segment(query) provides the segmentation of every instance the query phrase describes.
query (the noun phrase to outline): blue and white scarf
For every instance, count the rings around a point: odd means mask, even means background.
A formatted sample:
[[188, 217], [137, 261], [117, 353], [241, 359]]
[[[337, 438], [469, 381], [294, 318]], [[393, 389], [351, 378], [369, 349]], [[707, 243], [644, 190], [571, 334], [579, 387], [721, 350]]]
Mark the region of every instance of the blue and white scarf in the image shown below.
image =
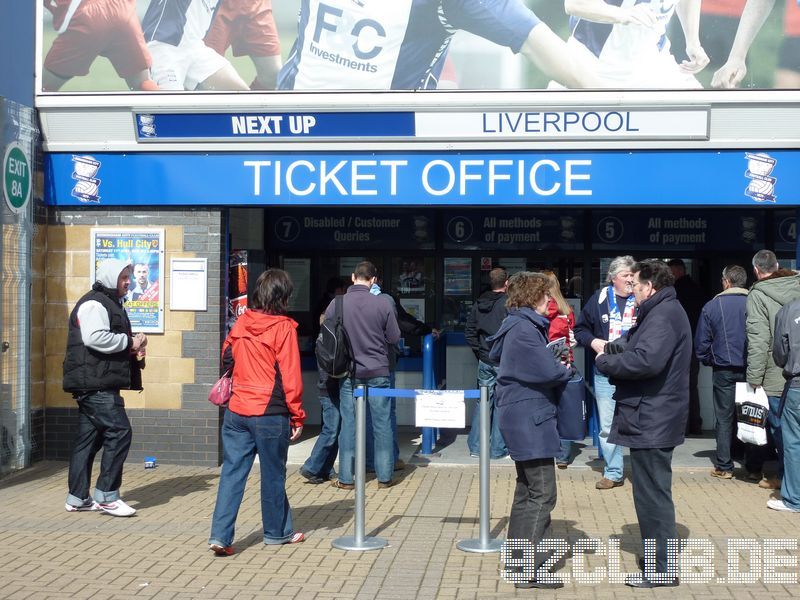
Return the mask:
[[635, 299], [633, 295], [628, 296], [622, 315], [617, 305], [617, 299], [613, 285], [609, 285], [607, 292], [608, 303], [609, 307], [609, 334], [608, 341], [612, 341], [619, 338], [635, 325], [636, 320], [635, 309]]

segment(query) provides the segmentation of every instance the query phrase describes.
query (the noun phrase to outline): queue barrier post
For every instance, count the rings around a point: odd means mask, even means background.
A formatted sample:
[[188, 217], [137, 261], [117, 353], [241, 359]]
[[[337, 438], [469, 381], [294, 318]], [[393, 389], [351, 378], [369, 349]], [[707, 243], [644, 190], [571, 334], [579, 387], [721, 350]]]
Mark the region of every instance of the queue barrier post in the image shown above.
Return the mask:
[[336, 538], [331, 542], [334, 548], [350, 551], [364, 551], [377, 550], [387, 546], [389, 541], [381, 537], [365, 537], [365, 491], [366, 469], [366, 404], [368, 397], [368, 388], [360, 384], [354, 391], [356, 424], [355, 467], [354, 471], [355, 497], [354, 535]]
[[480, 385], [479, 422], [480, 434], [479, 481], [479, 538], [464, 540], [457, 543], [457, 548], [465, 552], [482, 553], [500, 552], [502, 540], [490, 539], [490, 481], [489, 477], [490, 463], [490, 423], [489, 400], [489, 387]]
[[[436, 389], [434, 361], [434, 340], [432, 335], [429, 334], [423, 337], [422, 349], [423, 369], [423, 388], [432, 390]], [[419, 455], [433, 455], [437, 439], [437, 429], [430, 427], [422, 427], [422, 440]]]

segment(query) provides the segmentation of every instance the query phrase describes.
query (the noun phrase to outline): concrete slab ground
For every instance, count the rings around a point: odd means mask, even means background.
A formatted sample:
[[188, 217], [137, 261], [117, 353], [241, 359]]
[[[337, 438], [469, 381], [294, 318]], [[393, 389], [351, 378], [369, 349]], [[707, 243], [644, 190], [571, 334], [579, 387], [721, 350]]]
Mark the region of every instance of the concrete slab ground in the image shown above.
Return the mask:
[[[370, 475], [366, 487], [366, 533], [387, 538], [389, 547], [373, 552], [347, 552], [331, 548], [332, 539], [353, 533], [354, 493], [308, 483], [296, 473], [315, 439], [311, 435], [293, 448], [286, 482], [297, 528], [309, 536], [303, 544], [274, 547], [261, 544], [258, 469], [252, 473], [237, 524], [236, 555], [216, 559], [206, 547], [220, 469], [163, 465], [147, 470], [138, 464], [127, 464], [122, 495], [139, 513], [127, 520], [94, 513], [66, 513], [63, 507], [66, 490], [66, 463], [40, 463], [0, 481], [0, 534], [5, 552], [0, 577], [0, 598], [192, 599], [196, 598], [401, 599], [411, 598], [472, 599], [528, 597], [576, 598], [742, 598], [793, 598], [798, 596], [800, 514], [774, 512], [765, 508], [770, 493], [740, 479], [722, 481], [708, 477], [712, 439], [691, 440], [676, 453], [674, 464], [674, 494], [680, 536], [696, 540], [694, 556], [708, 570], [706, 583], [683, 583], [678, 589], [634, 590], [612, 581], [599, 570], [610, 564], [602, 552], [588, 556], [587, 568], [599, 576], [595, 584], [579, 580], [579, 551], [568, 555], [558, 566], [558, 575], [567, 579], [566, 587], [558, 591], [518, 590], [502, 579], [499, 554], [468, 554], [456, 549], [457, 541], [479, 537], [477, 460], [468, 457], [463, 435], [433, 457], [412, 456], [416, 433], [404, 432], [403, 452], [408, 464], [395, 488], [379, 489]], [[618, 545], [622, 571], [634, 572], [640, 541], [629, 485], [604, 492], [593, 489], [598, 476], [594, 449], [583, 447], [571, 468], [557, 471], [558, 500], [549, 537], [564, 539], [573, 550], [578, 539], [595, 538], [613, 556]], [[513, 461], [494, 461], [491, 473], [491, 536], [503, 539], [514, 486]], [[789, 550], [776, 553], [788, 566], [776, 569], [786, 581], [776, 582], [768, 539], [788, 540]], [[751, 549], [741, 554], [735, 547], [737, 542]]]

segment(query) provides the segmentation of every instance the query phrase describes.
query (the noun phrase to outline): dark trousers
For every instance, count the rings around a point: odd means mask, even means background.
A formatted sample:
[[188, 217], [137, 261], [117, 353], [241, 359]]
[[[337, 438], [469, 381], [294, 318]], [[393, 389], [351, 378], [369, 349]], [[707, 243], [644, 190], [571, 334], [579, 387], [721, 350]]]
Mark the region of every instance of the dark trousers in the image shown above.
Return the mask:
[[656, 548], [656, 573], [668, 573], [667, 550], [667, 539], [677, 539], [677, 530], [675, 512], [672, 496], [672, 480], [671, 461], [674, 448], [635, 449], [630, 448], [631, 468], [631, 480], [633, 488], [633, 498], [644, 549], [644, 540], [655, 540]]
[[84, 500], [89, 498], [90, 483], [93, 461], [98, 451], [102, 448], [103, 452], [100, 465], [100, 474], [96, 482], [94, 498], [99, 502], [109, 502], [117, 499], [122, 479], [123, 465], [127, 457], [132, 437], [131, 426], [125, 411], [123, 399], [117, 391], [97, 391], [78, 398], [79, 417], [78, 430], [70, 461], [68, 476], [69, 494], [77, 499]]
[[[551, 522], [551, 513], [555, 507], [557, 498], [554, 458], [546, 458], [523, 461], [515, 461], [517, 476], [515, 489], [507, 533], [507, 539], [528, 540], [537, 545], [542, 539]], [[537, 569], [546, 559], [548, 555], [540, 555], [537, 550], [535, 562]]]
[[735, 392], [736, 383], [745, 381], [745, 370], [714, 367], [712, 375], [715, 418], [716, 450], [715, 465], [717, 469], [724, 471], [732, 471], [734, 467], [731, 454], [732, 439], [735, 437], [736, 425]]
[[689, 434], [698, 435], [702, 433], [702, 422], [698, 387], [699, 367], [699, 360], [694, 356], [692, 356], [690, 362], [689, 401], [689, 413], [687, 422], [686, 433]]

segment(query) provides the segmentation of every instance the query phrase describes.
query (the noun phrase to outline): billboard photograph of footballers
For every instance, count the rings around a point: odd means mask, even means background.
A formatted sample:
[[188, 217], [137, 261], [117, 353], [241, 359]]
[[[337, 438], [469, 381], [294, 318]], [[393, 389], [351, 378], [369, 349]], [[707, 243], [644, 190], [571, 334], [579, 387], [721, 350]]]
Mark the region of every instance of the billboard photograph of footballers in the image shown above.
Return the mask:
[[40, 92], [121, 92], [126, 93], [232, 91], [353, 91], [587, 89], [762, 89], [781, 88], [798, 89], [798, 0], [392, 0], [87, 0], [42, 0]]

